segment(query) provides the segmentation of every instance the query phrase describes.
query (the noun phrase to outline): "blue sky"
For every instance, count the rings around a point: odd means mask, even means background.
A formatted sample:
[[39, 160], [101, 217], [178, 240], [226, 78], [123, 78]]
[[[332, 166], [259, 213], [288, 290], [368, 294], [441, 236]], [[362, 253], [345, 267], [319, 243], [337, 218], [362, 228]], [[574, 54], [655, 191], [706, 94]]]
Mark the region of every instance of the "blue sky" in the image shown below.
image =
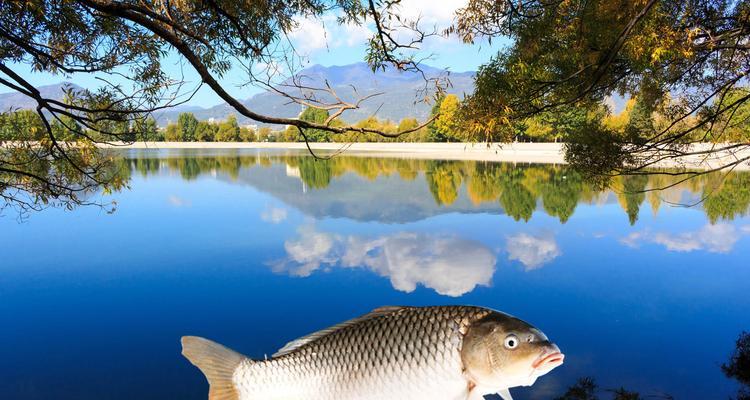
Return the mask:
[[[321, 19], [300, 19], [296, 30], [290, 33], [289, 39], [302, 57], [302, 66], [310, 66], [320, 64], [325, 66], [350, 64], [364, 61], [367, 41], [373, 30], [371, 26], [342, 26], [337, 24], [334, 15], [328, 15]], [[495, 41], [491, 46], [485, 42], [472, 45], [463, 44], [457, 38], [431, 38], [424, 43], [419, 56], [432, 56], [425, 64], [458, 72], [475, 70], [494, 55], [508, 41]], [[455, 10], [467, 2], [465, 0], [403, 0], [401, 15], [412, 19], [420, 17], [423, 29], [435, 27], [442, 29], [451, 24]], [[31, 73], [24, 64], [14, 68], [36, 86], [48, 85], [68, 81], [83, 87], [91, 89], [101, 86], [102, 82], [92, 75], [77, 74], [69, 77], [44, 73]], [[238, 98], [242, 99], [250, 97], [262, 89], [242, 85], [245, 81], [245, 75], [238, 69], [227, 74], [221, 81], [229, 93]], [[200, 80], [195, 72], [183, 63], [177, 55], [172, 54], [163, 61], [163, 68], [171, 76], [177, 78], [184, 76], [190, 87], [195, 88]], [[209, 107], [223, 102], [208, 88], [203, 86], [188, 104], [203, 107]], [[10, 91], [0, 87], [0, 93]]]

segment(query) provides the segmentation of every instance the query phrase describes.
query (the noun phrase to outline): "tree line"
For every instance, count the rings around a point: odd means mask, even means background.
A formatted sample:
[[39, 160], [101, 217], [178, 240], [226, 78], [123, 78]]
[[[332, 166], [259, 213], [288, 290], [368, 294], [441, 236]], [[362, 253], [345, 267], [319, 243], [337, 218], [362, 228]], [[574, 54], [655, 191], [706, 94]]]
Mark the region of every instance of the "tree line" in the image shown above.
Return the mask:
[[[116, 133], [126, 141], [217, 142], [380, 142], [475, 142], [478, 138], [466, 127], [460, 98], [451, 94], [439, 98], [432, 108], [429, 124], [412, 132], [393, 138], [373, 133], [352, 132], [336, 134], [320, 129], [302, 129], [292, 125], [278, 131], [266, 126], [259, 128], [239, 125], [236, 117], [232, 114], [222, 121], [200, 121], [190, 112], [179, 113], [177, 121], [160, 128], [153, 117], [130, 123], [112, 123], [108, 130]], [[582, 130], [595, 126], [602, 126], [621, 140], [636, 140], [644, 132], [663, 129], [671, 123], [667, 108], [653, 109], [644, 104], [642, 98], [629, 98], [620, 113], [613, 113], [611, 107], [603, 103], [593, 108], [570, 107], [536, 115], [510, 124], [512, 140], [524, 142], [565, 142], [584, 134]], [[39, 140], [47, 136], [47, 132], [39, 115], [30, 109], [0, 114], [0, 140]], [[719, 137], [704, 129], [697, 129], [680, 140], [687, 142], [702, 142], [723, 141], [742, 142], [750, 140], [750, 103], [744, 103], [723, 123], [727, 126]], [[421, 123], [417, 118], [405, 118], [398, 122], [371, 116], [352, 124], [356, 127], [391, 133], [406, 131], [419, 127]], [[52, 121], [51, 126], [57, 140], [76, 140], [82, 128], [71, 119], [63, 117]], [[298, 116], [301, 120], [323, 124], [330, 116], [327, 110], [308, 107]], [[684, 130], [697, 124], [700, 116], [694, 115], [681, 120]], [[748, 89], [742, 88], [729, 93], [729, 100], [748, 94]], [[108, 140], [90, 129], [84, 133], [94, 140]], [[330, 123], [343, 126], [345, 122], [335, 119]]]

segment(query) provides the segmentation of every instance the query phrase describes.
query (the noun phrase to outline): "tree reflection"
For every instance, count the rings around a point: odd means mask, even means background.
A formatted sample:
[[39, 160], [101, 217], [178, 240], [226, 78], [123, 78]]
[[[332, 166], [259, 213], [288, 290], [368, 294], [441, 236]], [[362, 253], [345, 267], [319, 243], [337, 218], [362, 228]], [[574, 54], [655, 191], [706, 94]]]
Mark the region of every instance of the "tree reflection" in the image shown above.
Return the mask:
[[[750, 333], [742, 331], [735, 343], [735, 347], [728, 362], [721, 365], [722, 372], [730, 379], [736, 380], [740, 385], [735, 400], [750, 400]], [[601, 400], [600, 394], [605, 394], [605, 398], [615, 400], [639, 400], [644, 399], [639, 393], [622, 388], [601, 390], [593, 377], [584, 377], [579, 379], [562, 395], [554, 400]], [[673, 400], [675, 398], [668, 394], [652, 394], [644, 397], [649, 398]]]
[[740, 335], [735, 344], [735, 348], [728, 362], [722, 365], [721, 369], [728, 378], [736, 380], [740, 385], [736, 399], [739, 400], [750, 400], [750, 334], [743, 331]]
[[705, 200], [703, 206], [710, 221], [713, 223], [720, 219], [730, 220], [738, 216], [742, 216], [746, 215], [750, 201], [750, 174], [746, 173], [732, 173], [720, 182], [716, 190], [711, 190], [711, 186], [704, 189], [704, 194]]
[[559, 218], [560, 222], [565, 223], [572, 215], [580, 199], [582, 191], [583, 180], [580, 174], [570, 169], [550, 169], [547, 177], [537, 180], [544, 210], [551, 216], [555, 216]]
[[163, 160], [152, 157], [137, 156], [128, 160], [131, 169], [143, 176], [156, 173], [164, 167], [177, 172], [186, 180], [196, 179], [200, 174], [220, 172], [236, 180], [242, 169], [258, 164], [262, 166], [285, 165], [288, 173], [301, 179], [309, 190], [324, 190], [333, 182], [346, 174], [353, 174], [372, 182], [380, 177], [397, 176], [406, 182], [417, 181], [422, 176], [436, 204], [445, 207], [453, 205], [464, 195], [472, 205], [499, 204], [507, 215], [518, 221], [529, 221], [538, 207], [564, 224], [572, 217], [579, 203], [593, 203], [606, 198], [610, 190], [614, 192], [621, 207], [633, 226], [637, 221], [643, 204], [647, 200], [654, 214], [665, 204], [682, 203], [683, 197], [688, 196], [693, 203], [705, 198], [701, 206], [712, 224], [746, 215], [750, 206], [750, 172], [732, 172], [725, 177], [719, 174], [705, 174], [680, 183], [681, 178], [662, 174], [650, 175], [620, 176], [613, 178], [605, 188], [587, 180], [576, 170], [564, 165], [534, 165], [468, 161], [450, 161], [338, 156], [328, 160], [317, 160], [313, 157], [288, 154], [272, 154], [250, 155], [231, 154], [211, 157], [201, 156], [171, 156]]
[[504, 174], [501, 180], [501, 194], [499, 201], [506, 213], [517, 221], [521, 219], [528, 221], [536, 208], [536, 196], [522, 183], [525, 176], [526, 169], [518, 168], [514, 168]]
[[461, 166], [455, 163], [444, 161], [432, 161], [427, 170], [426, 175], [430, 190], [434, 198], [438, 205], [449, 205], [454, 203], [458, 196], [458, 191], [463, 181]]
[[634, 225], [638, 219], [641, 205], [645, 199], [645, 194], [644, 190], [648, 183], [648, 176], [644, 175], [636, 175], [634, 176], [620, 176], [616, 185], [618, 188], [618, 199], [621, 205], [627, 214], [630, 224]]
[[[16, 210], [21, 219], [30, 212], [52, 207], [71, 209], [81, 205], [98, 205], [112, 211], [115, 203], [104, 203], [100, 200], [93, 200], [93, 195], [99, 192], [108, 193], [119, 191], [126, 186], [130, 178], [130, 171], [123, 159], [108, 151], [100, 151], [90, 146], [66, 146], [64, 157], [57, 148], [43, 143], [0, 143], [0, 215], [7, 207]], [[80, 165], [88, 166], [83, 169]]]
[[[667, 394], [650, 395], [646, 397], [642, 397], [638, 392], [630, 391], [622, 387], [615, 389], [600, 389], [593, 377], [582, 377], [575, 384], [568, 388], [566, 392], [561, 396], [555, 398], [555, 400], [601, 400], [605, 399], [618, 400], [642, 400], [646, 398], [659, 399], [663, 399], [668, 400], [674, 398]], [[603, 394], [606, 397], [599, 397]]]

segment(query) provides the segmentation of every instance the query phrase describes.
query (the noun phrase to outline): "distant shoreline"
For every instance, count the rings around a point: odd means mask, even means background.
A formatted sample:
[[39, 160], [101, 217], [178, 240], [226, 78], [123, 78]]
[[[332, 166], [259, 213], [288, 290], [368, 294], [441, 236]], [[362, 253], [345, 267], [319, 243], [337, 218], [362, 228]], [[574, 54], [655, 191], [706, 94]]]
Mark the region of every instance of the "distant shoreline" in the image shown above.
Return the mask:
[[[459, 160], [507, 162], [519, 162], [564, 164], [563, 147], [561, 143], [495, 143], [491, 144], [479, 143], [475, 144], [465, 143], [310, 143], [310, 147], [315, 151], [330, 152], [343, 150], [343, 154], [351, 156]], [[306, 143], [292, 142], [137, 142], [130, 144], [99, 145], [106, 148], [143, 149], [259, 149], [298, 150], [307, 151]]]
[[[394, 143], [310, 143], [310, 147], [315, 151], [331, 152], [343, 150], [343, 154], [350, 156], [400, 158], [458, 160], [525, 163], [564, 164], [564, 143]], [[129, 144], [100, 144], [104, 148], [143, 149], [266, 149], [307, 151], [306, 143], [292, 142], [137, 142]], [[731, 153], [715, 154], [707, 158], [700, 156], [685, 157], [679, 160], [667, 160], [657, 164], [653, 167], [700, 169], [714, 169], [739, 157], [750, 155], [750, 148]], [[714, 144], [693, 144], [692, 151], [709, 150]], [[733, 167], [734, 170], [750, 170], [750, 164], [744, 163]]]
[[[328, 154], [339, 151], [348, 156], [424, 159], [552, 164], [565, 164], [563, 143], [392, 143], [310, 143], [311, 149]], [[152, 149], [157, 150], [180, 149], [228, 149], [266, 149], [275, 150], [308, 151], [305, 143], [293, 142], [147, 142], [119, 143], [98, 143], [99, 148], [126, 149]], [[702, 155], [665, 160], [652, 166], [663, 168], [681, 168], [699, 170], [715, 169], [736, 159], [750, 156], [750, 145], [748, 148], [720, 154]], [[726, 144], [716, 145], [707, 143], [693, 145], [691, 151], [707, 151], [713, 146], [726, 146]], [[745, 162], [731, 169], [745, 171], [750, 170], [750, 163]], [[0, 147], [10, 147], [13, 142], [0, 143]]]

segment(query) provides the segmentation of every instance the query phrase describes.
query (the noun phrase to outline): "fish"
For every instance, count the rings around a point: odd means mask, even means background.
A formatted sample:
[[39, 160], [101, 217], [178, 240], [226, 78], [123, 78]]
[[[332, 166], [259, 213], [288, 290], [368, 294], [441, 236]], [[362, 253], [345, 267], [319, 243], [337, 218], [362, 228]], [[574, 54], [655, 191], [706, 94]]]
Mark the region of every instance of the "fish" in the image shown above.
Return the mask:
[[559, 348], [538, 329], [518, 318], [487, 308], [472, 306], [437, 306], [421, 307], [388, 306], [378, 308], [367, 314], [291, 341], [269, 358], [254, 360], [210, 340], [193, 336], [182, 336], [182, 354], [204, 374], [209, 384], [208, 400], [482, 400], [484, 395], [498, 394], [505, 400], [512, 400], [510, 388], [522, 386], [531, 386], [537, 379], [563, 364], [564, 357]]

